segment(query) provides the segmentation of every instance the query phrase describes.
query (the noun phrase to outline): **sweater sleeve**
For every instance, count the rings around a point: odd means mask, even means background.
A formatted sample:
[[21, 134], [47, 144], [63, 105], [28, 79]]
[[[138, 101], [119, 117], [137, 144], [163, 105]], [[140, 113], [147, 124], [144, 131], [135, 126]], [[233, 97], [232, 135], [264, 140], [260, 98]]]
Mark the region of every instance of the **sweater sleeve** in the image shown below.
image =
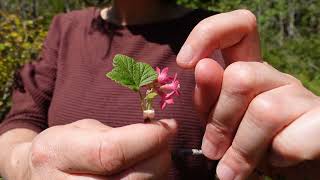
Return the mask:
[[44, 43], [40, 54], [38, 60], [27, 64], [16, 74], [19, 80], [19, 88], [13, 88], [12, 97], [12, 106], [10, 111], [4, 120], [0, 125], [0, 135], [11, 129], [22, 128], [30, 129], [36, 132], [40, 132], [48, 127], [47, 115], [48, 111], [54, 91], [57, 68], [57, 61], [59, 57], [59, 48], [61, 32], [61, 28], [63, 24], [62, 15], [57, 15], [52, 22], [48, 34]]

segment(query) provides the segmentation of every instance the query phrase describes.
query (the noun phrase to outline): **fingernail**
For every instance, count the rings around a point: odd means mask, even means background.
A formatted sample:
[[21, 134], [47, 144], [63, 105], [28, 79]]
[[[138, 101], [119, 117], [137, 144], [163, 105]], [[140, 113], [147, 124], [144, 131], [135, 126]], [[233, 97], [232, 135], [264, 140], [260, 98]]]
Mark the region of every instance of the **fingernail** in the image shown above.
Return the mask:
[[205, 155], [206, 156], [211, 159], [213, 160], [217, 158], [216, 157], [218, 152], [217, 146], [215, 145], [206, 138], [203, 138], [202, 144], [202, 148], [203, 152]]
[[180, 50], [179, 55], [178, 53], [177, 59], [178, 63], [185, 64], [189, 64], [192, 60], [194, 56], [194, 53], [192, 47], [188, 44], [184, 44]]
[[169, 128], [175, 131], [176, 131], [178, 125], [175, 119], [163, 119], [159, 121], [162, 122], [166, 124]]
[[228, 166], [223, 164], [219, 164], [221, 165], [218, 165], [217, 170], [217, 172], [216, 172], [219, 179], [222, 180], [234, 180], [235, 178], [235, 172]]

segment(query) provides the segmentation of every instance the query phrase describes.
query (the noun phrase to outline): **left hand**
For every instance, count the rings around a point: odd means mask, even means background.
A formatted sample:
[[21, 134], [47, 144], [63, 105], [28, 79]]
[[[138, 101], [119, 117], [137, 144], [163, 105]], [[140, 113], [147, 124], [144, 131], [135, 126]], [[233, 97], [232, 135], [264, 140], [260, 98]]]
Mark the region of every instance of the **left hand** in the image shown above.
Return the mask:
[[[264, 156], [270, 156], [272, 164], [280, 166], [290, 166], [305, 160], [312, 160], [319, 158], [320, 146], [317, 139], [320, 134], [320, 99], [302, 86], [298, 80], [287, 74], [282, 73], [268, 65], [260, 62], [235, 62], [239, 61], [261, 61], [258, 31], [254, 15], [250, 11], [244, 10], [229, 12], [210, 17], [199, 23], [191, 33], [177, 58], [178, 64], [185, 68], [195, 67], [195, 76], [197, 85], [195, 89], [195, 104], [203, 119], [207, 120], [207, 128], [203, 139], [202, 150], [209, 159], [221, 159], [217, 168], [217, 174], [220, 179], [245, 179], [253, 170]], [[224, 71], [216, 61], [207, 58], [215, 49], [221, 49], [227, 67]], [[272, 147], [269, 155], [268, 147]]]
[[99, 180], [106, 179], [110, 180], [117, 179], [163, 179], [167, 178], [171, 163], [171, 159], [168, 144], [170, 138], [176, 133], [177, 125], [175, 120], [160, 120], [156, 122], [134, 124], [116, 128], [105, 125], [96, 120], [90, 119], [84, 119], [69, 124], [51, 127], [38, 134], [31, 142], [18, 144], [13, 149], [8, 159], [10, 163], [6, 168], [6, 175], [8, 179], [39, 180], [45, 179], [64, 180]]

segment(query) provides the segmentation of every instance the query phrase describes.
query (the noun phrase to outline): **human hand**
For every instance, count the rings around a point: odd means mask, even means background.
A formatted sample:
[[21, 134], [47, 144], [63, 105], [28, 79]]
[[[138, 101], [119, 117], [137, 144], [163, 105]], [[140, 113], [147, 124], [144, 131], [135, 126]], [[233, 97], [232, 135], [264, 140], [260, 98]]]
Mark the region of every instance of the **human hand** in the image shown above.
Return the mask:
[[[289, 75], [280, 72], [265, 63], [257, 62], [235, 62], [239, 61], [248, 61], [261, 60], [258, 34], [254, 15], [244, 10], [221, 14], [206, 19], [197, 25], [188, 38], [177, 58], [178, 64], [185, 68], [195, 67], [196, 86], [194, 95], [196, 107], [201, 114], [201, 118], [207, 120], [206, 132], [203, 139], [202, 150], [209, 159], [218, 159], [222, 158], [217, 167], [217, 174], [220, 179], [245, 179], [253, 170], [264, 156], [268, 156], [272, 164], [279, 166], [290, 166], [305, 160], [311, 160], [319, 158], [320, 148], [317, 138], [320, 134], [320, 99], [302, 86], [298, 80]], [[217, 62], [207, 58], [215, 49], [221, 49], [227, 67], [225, 71]]]
[[[12, 156], [21, 159], [28, 159], [28, 163], [25, 163], [27, 167], [23, 179], [30, 179], [34, 180], [41, 179], [87, 180], [114, 179], [128, 178], [131, 179], [162, 179], [166, 177], [171, 161], [170, 154], [168, 148], [168, 139], [175, 133], [177, 126], [175, 120], [161, 120], [157, 122], [146, 124], [137, 124], [116, 128], [108, 127], [97, 121], [88, 119], [78, 121], [71, 124], [49, 128], [38, 135], [28, 147], [20, 146], [25, 150], [14, 150]], [[26, 150], [30, 151], [25, 155], [21, 156], [21, 152], [26, 152]], [[25, 158], [23, 156], [29, 156]]]

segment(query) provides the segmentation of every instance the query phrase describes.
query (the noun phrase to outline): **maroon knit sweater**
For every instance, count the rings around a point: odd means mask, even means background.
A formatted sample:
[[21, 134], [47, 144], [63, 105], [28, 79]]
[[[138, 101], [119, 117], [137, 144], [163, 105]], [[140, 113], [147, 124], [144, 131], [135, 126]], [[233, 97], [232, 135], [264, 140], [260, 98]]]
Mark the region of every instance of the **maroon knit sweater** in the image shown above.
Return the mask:
[[[106, 78], [105, 74], [112, 69], [112, 58], [119, 53], [127, 55], [144, 62], [150, 63], [154, 67], [169, 67], [171, 73], [178, 72], [178, 76], [181, 81], [181, 95], [173, 106], [168, 106], [166, 110], [162, 111], [157, 107], [157, 118], [175, 118], [179, 124], [179, 130], [177, 136], [171, 141], [171, 148], [200, 148], [203, 134], [203, 129], [193, 106], [192, 96], [195, 83], [194, 82], [194, 72], [180, 69], [175, 62], [177, 53], [194, 26], [201, 20], [210, 15], [207, 11], [196, 10], [180, 18], [162, 22], [140, 25], [135, 25], [122, 27], [104, 21], [100, 16], [99, 10], [92, 8], [90, 9], [82, 10], [56, 16], [53, 20], [39, 60], [24, 66], [20, 73], [23, 86], [13, 91], [13, 105], [10, 112], [0, 127], [0, 134], [14, 128], [27, 128], [39, 132], [49, 127], [71, 123], [75, 121], [87, 118], [96, 119], [109, 126], [116, 127], [143, 122], [141, 111], [139, 107], [139, 96], [136, 94]], [[170, 176], [175, 179], [208, 179], [207, 161], [201, 157], [190, 157], [188, 158], [175, 160]]]

